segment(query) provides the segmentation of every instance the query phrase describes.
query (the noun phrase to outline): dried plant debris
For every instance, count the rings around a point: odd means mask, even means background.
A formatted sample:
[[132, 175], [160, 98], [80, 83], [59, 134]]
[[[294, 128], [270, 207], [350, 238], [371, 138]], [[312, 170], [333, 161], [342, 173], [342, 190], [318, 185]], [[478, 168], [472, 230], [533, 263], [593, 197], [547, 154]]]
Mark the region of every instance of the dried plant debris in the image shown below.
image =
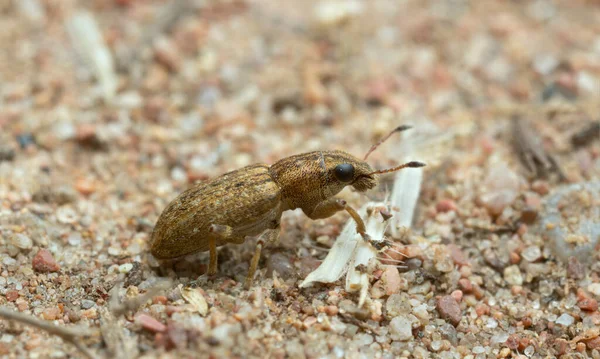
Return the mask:
[[101, 94], [107, 102], [111, 101], [114, 97], [116, 93], [118, 84], [118, 79], [114, 69], [113, 59], [111, 51], [106, 45], [97, 22], [92, 13], [81, 11], [72, 15], [66, 22], [66, 27], [76, 52], [82, 60], [90, 69], [100, 83], [101, 90]]
[[586, 146], [587, 145], [595, 140], [597, 141], [600, 140], [600, 121], [594, 121], [587, 124], [582, 128], [576, 132], [571, 136], [571, 144], [576, 147]]
[[512, 120], [512, 126], [511, 131], [514, 147], [527, 171], [529, 172], [530, 177], [546, 177], [552, 172], [557, 173], [561, 181], [567, 179], [553, 155], [547, 153], [545, 149], [541, 138], [526, 119], [515, 115]]
[[60, 337], [64, 340], [74, 345], [85, 357], [93, 359], [98, 357], [88, 349], [83, 342], [83, 338], [95, 334], [94, 330], [88, 328], [78, 327], [76, 328], [59, 326], [52, 324], [48, 321], [42, 320], [35, 317], [18, 312], [5, 307], [0, 307], [0, 317], [18, 322], [38, 328], [52, 334]]
[[151, 45], [151, 42], [159, 38], [161, 34], [169, 31], [186, 14], [195, 9], [192, 0], [179, 0], [168, 2], [160, 8], [151, 23], [142, 29], [142, 36], [137, 45], [126, 49], [118, 57], [118, 65], [120, 69], [128, 69], [131, 65], [135, 64], [141, 50]]

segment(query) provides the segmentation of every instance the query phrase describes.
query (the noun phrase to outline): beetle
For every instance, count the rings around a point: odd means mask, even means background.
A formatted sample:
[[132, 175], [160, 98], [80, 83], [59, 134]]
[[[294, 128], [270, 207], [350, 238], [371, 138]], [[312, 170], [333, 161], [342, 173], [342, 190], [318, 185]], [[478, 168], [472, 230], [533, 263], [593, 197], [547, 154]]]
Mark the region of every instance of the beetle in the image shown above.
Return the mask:
[[312, 220], [327, 218], [342, 210], [346, 210], [357, 223], [357, 231], [368, 241], [364, 223], [356, 211], [343, 200], [333, 197], [348, 185], [357, 191], [364, 192], [375, 187], [378, 182], [378, 175], [399, 170], [407, 167], [418, 168], [426, 165], [415, 160], [387, 170], [373, 170], [366, 160], [370, 153], [394, 133], [406, 130], [410, 126], [399, 126], [370, 148], [362, 161], [345, 151], [314, 151], [284, 158], [271, 165], [261, 163], [247, 166], [224, 174], [214, 179], [196, 184], [176, 197], [159, 216], [151, 237], [151, 254], [158, 259], [172, 259], [194, 253], [208, 250], [210, 254], [208, 276], [214, 276], [217, 271], [217, 247], [230, 243], [241, 244], [247, 237], [263, 234], [258, 240], [245, 282], [245, 289], [251, 286], [264, 243], [277, 241], [282, 212], [299, 208]]

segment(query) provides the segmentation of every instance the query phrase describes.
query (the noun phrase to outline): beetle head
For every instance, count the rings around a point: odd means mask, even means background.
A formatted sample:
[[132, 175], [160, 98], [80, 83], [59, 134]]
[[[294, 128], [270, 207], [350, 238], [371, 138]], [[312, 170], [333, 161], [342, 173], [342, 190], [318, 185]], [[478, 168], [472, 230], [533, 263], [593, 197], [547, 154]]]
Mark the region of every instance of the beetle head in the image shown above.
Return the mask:
[[377, 185], [378, 181], [377, 175], [369, 164], [343, 151], [329, 151], [324, 154], [324, 161], [330, 186], [336, 189], [334, 193], [346, 186], [351, 186], [358, 191], [363, 192], [373, 188]]
[[373, 170], [370, 165], [365, 162], [369, 155], [396, 132], [402, 132], [412, 127], [403, 125], [394, 129], [390, 133], [377, 143], [372, 146], [366, 154], [363, 161], [345, 152], [339, 151], [333, 151], [327, 154], [327, 161], [324, 161], [328, 172], [328, 178], [332, 178], [336, 183], [332, 186], [339, 190], [345, 186], [350, 185], [360, 192], [366, 191], [375, 187], [378, 182], [378, 174], [393, 172], [407, 167], [416, 168], [425, 166], [424, 163], [413, 161], [389, 169], [381, 170]]

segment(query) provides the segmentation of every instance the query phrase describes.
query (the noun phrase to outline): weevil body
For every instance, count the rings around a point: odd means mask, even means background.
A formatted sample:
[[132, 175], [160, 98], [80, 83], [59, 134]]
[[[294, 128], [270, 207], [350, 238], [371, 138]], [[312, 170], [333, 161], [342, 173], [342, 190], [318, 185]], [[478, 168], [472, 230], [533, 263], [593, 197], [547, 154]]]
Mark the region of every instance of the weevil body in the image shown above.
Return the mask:
[[[363, 193], [377, 185], [378, 174], [406, 167], [422, 167], [420, 162], [412, 162], [386, 171], [375, 171], [365, 162], [343, 151], [314, 151], [285, 158], [270, 166], [266, 164], [255, 164], [225, 174], [210, 181], [199, 183], [182, 193], [170, 203], [160, 216], [152, 234], [151, 252], [157, 259], [170, 259], [201, 251], [210, 251], [209, 275], [215, 275], [217, 267], [216, 247], [229, 243], [242, 244], [247, 236], [255, 236], [265, 232], [271, 241], [279, 235], [279, 224], [282, 213], [287, 210], [299, 208], [311, 219], [327, 218], [341, 210], [347, 210], [357, 222], [358, 233], [364, 234], [364, 225], [354, 210], [346, 205], [345, 201], [333, 197], [348, 185]], [[260, 256], [263, 240], [259, 239], [246, 281], [246, 287], [250, 287]], [[396, 131], [406, 129], [400, 126]]]

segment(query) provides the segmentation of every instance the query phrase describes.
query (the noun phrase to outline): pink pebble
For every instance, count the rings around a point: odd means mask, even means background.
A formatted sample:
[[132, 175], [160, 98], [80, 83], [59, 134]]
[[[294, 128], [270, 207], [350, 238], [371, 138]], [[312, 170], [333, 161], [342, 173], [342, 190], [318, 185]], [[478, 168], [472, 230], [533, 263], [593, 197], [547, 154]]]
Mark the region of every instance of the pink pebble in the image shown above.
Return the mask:
[[144, 328], [150, 331], [155, 332], [163, 332], [166, 330], [166, 326], [152, 317], [146, 314], [141, 313], [143, 314], [138, 314], [135, 318], [135, 323], [139, 324], [140, 325]]

